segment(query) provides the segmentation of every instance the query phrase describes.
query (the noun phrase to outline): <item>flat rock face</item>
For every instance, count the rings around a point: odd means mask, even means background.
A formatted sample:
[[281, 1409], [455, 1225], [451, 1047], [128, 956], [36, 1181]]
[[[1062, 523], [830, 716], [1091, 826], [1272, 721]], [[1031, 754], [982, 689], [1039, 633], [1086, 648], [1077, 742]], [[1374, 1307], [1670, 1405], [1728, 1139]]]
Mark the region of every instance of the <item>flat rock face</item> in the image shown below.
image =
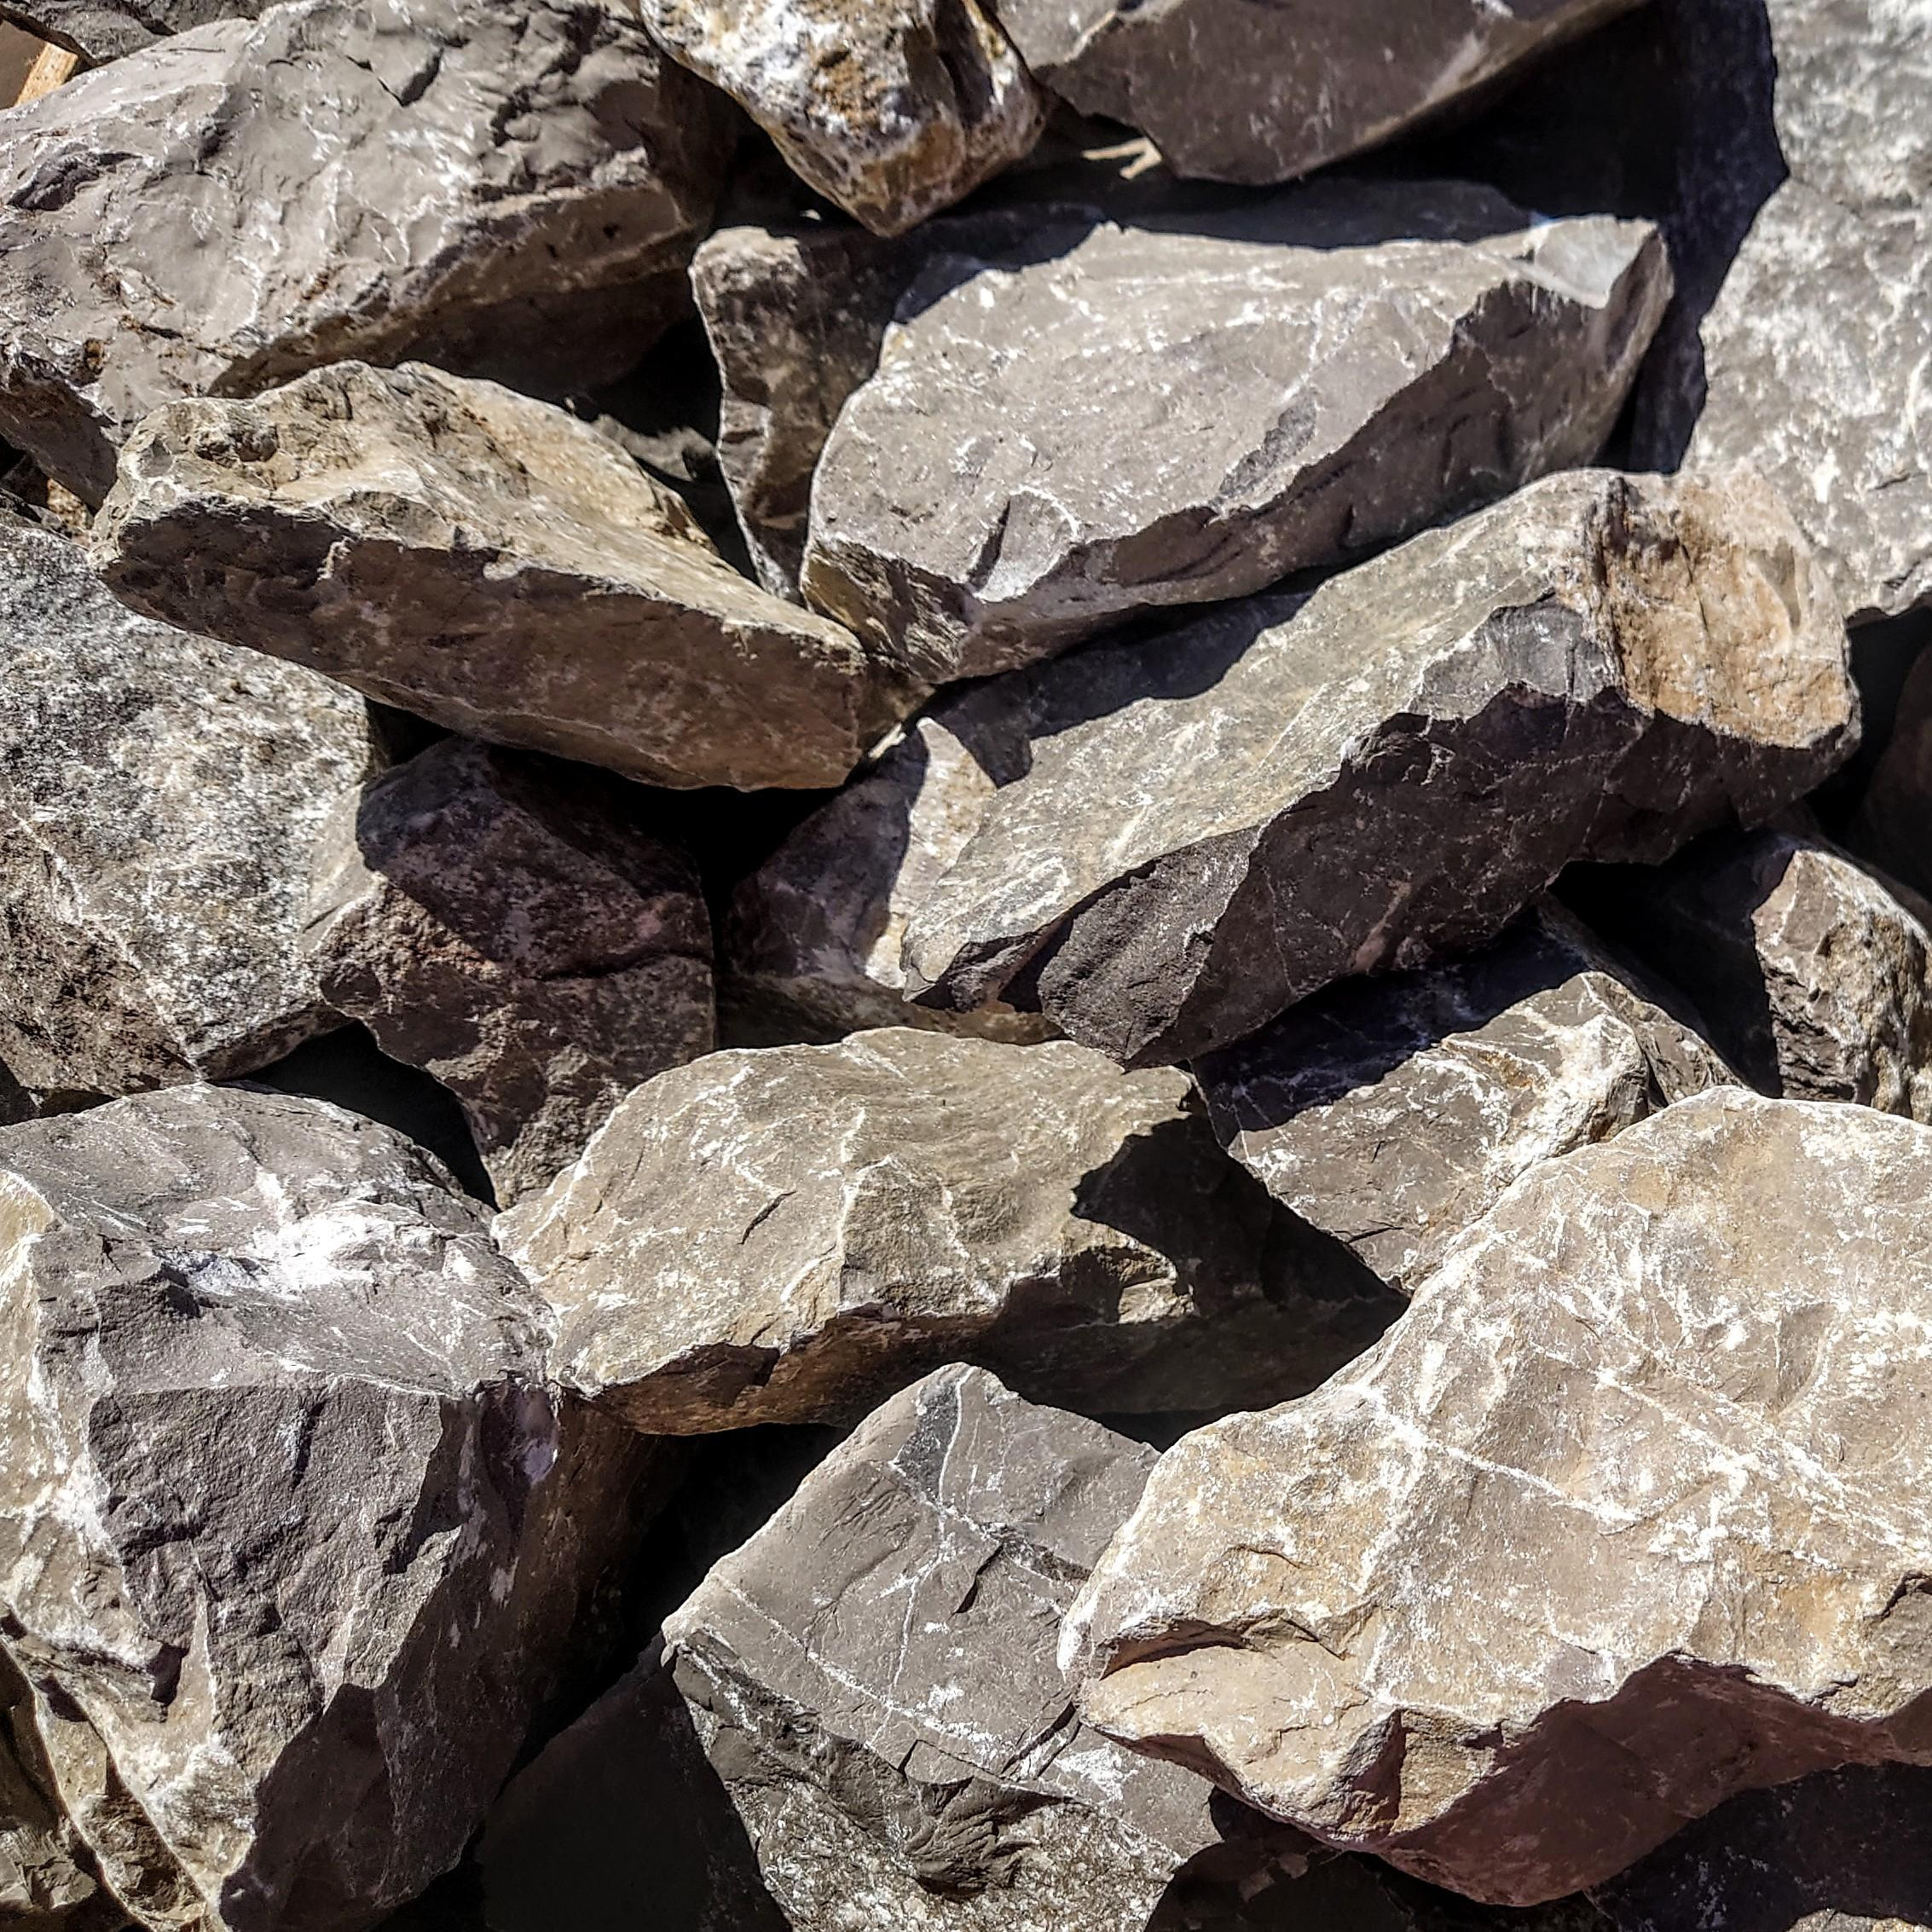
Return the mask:
[[1346, 1245], [1393, 1288], [1413, 1294], [1460, 1234], [1494, 1206], [1509, 1185], [1540, 1163], [1610, 1137], [1678, 1099], [1733, 1079], [1722, 1060], [1694, 1031], [1656, 1004], [1587, 931], [1546, 900], [1482, 952], [1426, 971], [1343, 982], [1294, 1007], [1253, 1037], [1196, 1062], [1194, 1071], [1221, 1142], [1287, 1206]]
[[307, 937], [323, 993], [335, 1010], [363, 1023], [389, 1056], [431, 1073], [459, 1097], [501, 1203], [542, 1185], [570, 1163], [626, 1093], [654, 1074], [710, 1051], [715, 1038], [709, 923], [696, 868], [687, 855], [645, 830], [626, 789], [579, 768], [449, 739], [419, 755], [337, 813], [318, 871]]
[[[1140, 1932], [1176, 1869], [1218, 1841], [1205, 1780], [1120, 1749], [1079, 1722], [1053, 1651], [1061, 1617], [1115, 1526], [1136, 1503], [1154, 1453], [1082, 1418], [1026, 1403], [980, 1370], [945, 1368], [888, 1401], [813, 1473], [758, 1536], [720, 1563], [666, 1626], [668, 1655], [706, 1746], [740, 1809], [768, 1883], [797, 1932], [887, 1925], [912, 1932]], [[1305, 1857], [1299, 1835], [1280, 1831], [1253, 1847], [1254, 1866]]]
[[0, 123], [0, 433], [90, 504], [113, 483], [115, 448], [142, 415], [184, 395], [250, 392], [342, 356], [388, 362], [416, 353], [441, 365], [527, 383], [587, 384], [628, 367], [683, 303], [683, 267], [709, 214], [731, 137], [714, 96], [661, 54], [624, 11], [579, 0], [529, 0], [481, 11], [441, 0], [296, 0], [254, 20], [221, 20], [82, 76]]
[[309, 869], [329, 814], [381, 761], [364, 701], [316, 674], [136, 616], [105, 592], [70, 541], [9, 518], [0, 519], [0, 1120], [32, 1110], [21, 1090], [70, 1102], [194, 1079], [228, 1077], [267, 1064], [328, 1021], [300, 940]]
[[1854, 743], [1858, 708], [1837, 608], [1788, 516], [1749, 473], [1673, 480], [1595, 472], [1565, 474], [1331, 580], [1308, 599], [1261, 598], [1204, 618], [1163, 639], [1099, 647], [1033, 674], [1030, 767], [994, 795], [965, 850], [906, 922], [906, 987], [926, 1004], [968, 1011], [996, 999], [1041, 1010], [1072, 1037], [1134, 1064], [1189, 1058], [1231, 1042], [1338, 977], [1413, 967], [1492, 937], [1570, 861], [1592, 856], [1656, 861], [1701, 829], [1732, 819], [1757, 823], [1833, 770]]
[[1152, 136], [1167, 163], [1181, 175], [1248, 183], [1281, 182], [1388, 138], [1531, 56], [1623, 9], [1633, 0], [1413, 0], [1368, 10], [1336, 0], [1283, 7], [1221, 0], [998, 0], [999, 17], [1035, 76], [1085, 113], [1125, 122]]
[[1877, 761], [1856, 815], [1851, 836], [1859, 850], [1920, 894], [1932, 897], [1932, 844], [1927, 841], [1927, 826], [1932, 824], [1932, 649], [1918, 655], [1901, 692], [1894, 733]]
[[0, 16], [45, 40], [78, 53], [92, 67], [140, 51], [160, 38], [234, 17], [256, 17], [265, 9], [266, 0], [138, 0], [138, 4], [124, 0], [5, 0], [0, 6]]
[[0, 1484], [0, 1648], [32, 1695], [24, 1718], [87, 1856], [140, 1925], [226, 1932], [367, 1928], [453, 1862], [511, 1763], [532, 1705], [545, 1694], [593, 1544], [631, 1475], [622, 1461], [580, 1468], [542, 1380], [541, 1308], [489, 1243], [483, 1214], [399, 1136], [318, 1102], [200, 1086], [0, 1131], [0, 1316], [9, 1340], [0, 1376], [0, 1426], [10, 1448]]
[[1932, 1761], [1932, 1713], [1921, 1577], [1929, 1559], [1924, 1438], [1902, 1420], [1932, 1399], [1932, 1359], [1916, 1339], [1932, 1314], [1932, 1131], [1866, 1108], [1774, 1101], [1724, 1088], [1685, 1100], [1604, 1144], [1537, 1166], [1463, 1238], [1381, 1345], [1306, 1399], [1201, 1429], [1170, 1451], [1071, 1615], [1066, 1656], [1085, 1660], [1088, 1718], [1112, 1734], [1203, 1769], [1270, 1813], [1482, 1900], [1526, 1905], [1604, 1880], [1734, 1792], [1846, 1761]]
[[374, 696], [474, 737], [558, 754], [661, 785], [817, 786], [837, 784], [896, 715], [917, 700], [838, 625], [772, 599], [720, 560], [681, 503], [592, 427], [545, 404], [413, 363], [390, 372], [349, 362], [319, 371], [249, 402], [187, 401], [155, 412], [128, 444], [118, 485], [96, 520], [93, 554], [115, 592], [138, 607], [330, 672]]
[[677, 58], [732, 96], [768, 133], [801, 179], [880, 234], [894, 235], [951, 204], [1032, 148], [1044, 123], [1043, 96], [990, 12], [973, 0], [642, 0], [643, 19]]
[[968, 272], [940, 260], [908, 294], [873, 375], [845, 404], [818, 466], [802, 583], [807, 598], [937, 681], [1025, 664], [1137, 610], [1241, 596], [1302, 568], [1339, 563], [1598, 453], [1670, 291], [1661, 243], [1649, 224], [1595, 217], [1539, 223], [1491, 191], [1461, 184], [1352, 183], [1304, 191], [1224, 215], [1126, 228], [1101, 223], [1061, 254], [1030, 264]]
[[1023, 1047], [888, 1028], [827, 1046], [727, 1051], [660, 1076], [630, 1096], [570, 1171], [499, 1221], [499, 1239], [556, 1311], [555, 1371], [565, 1385], [651, 1434], [846, 1418], [937, 1362], [968, 1357], [1011, 1375], [1026, 1389], [1101, 1411], [1202, 1409], [1265, 1398], [1264, 1388], [1308, 1387], [1381, 1331], [1391, 1299], [1321, 1254], [1306, 1252], [1188, 1105], [1189, 1082], [1170, 1069], [1131, 1076], [1067, 1042]]

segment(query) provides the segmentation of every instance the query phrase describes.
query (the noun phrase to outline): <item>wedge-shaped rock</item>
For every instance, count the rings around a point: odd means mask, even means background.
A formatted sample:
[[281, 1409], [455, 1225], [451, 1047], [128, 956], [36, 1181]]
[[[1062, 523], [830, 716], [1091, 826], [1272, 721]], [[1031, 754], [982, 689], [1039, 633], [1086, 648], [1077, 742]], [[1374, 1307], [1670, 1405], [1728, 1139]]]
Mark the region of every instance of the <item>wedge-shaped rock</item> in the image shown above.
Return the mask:
[[802, 583], [807, 600], [894, 650], [933, 681], [1008, 668], [1044, 657], [1131, 612], [1254, 593], [1299, 568], [1338, 563], [1598, 453], [1669, 294], [1663, 246], [1648, 224], [1594, 217], [1543, 223], [1478, 187], [1354, 183], [1303, 191], [1226, 215], [1127, 229], [1103, 223], [1056, 258], [960, 276], [942, 261], [908, 295], [872, 378], [847, 402], [818, 466]]
[[709, 215], [730, 138], [714, 96], [656, 49], [636, 20], [590, 0], [528, 0], [480, 10], [440, 0], [295, 0], [253, 20], [221, 20], [84, 75], [0, 124], [0, 433], [90, 504], [113, 482], [115, 447], [142, 415], [183, 395], [246, 393], [346, 356], [389, 362], [406, 355], [522, 383], [586, 385], [628, 367], [685, 301], [683, 269]]
[[1170, 165], [1183, 175], [1250, 183], [1284, 181], [1388, 138], [1567, 38], [1622, 11], [1634, 0], [1570, 0], [1497, 6], [1482, 0], [1410, 0], [1367, 10], [1335, 0], [1289, 8], [1218, 0], [999, 0], [999, 17], [1035, 76], [1085, 113], [1125, 122], [1150, 136]]
[[1904, 683], [1893, 731], [1871, 776], [1850, 834], [1859, 850], [1918, 893], [1932, 898], [1932, 841], [1927, 835], [1932, 822], [1932, 649], [1922, 649]]
[[329, 1022], [300, 941], [309, 870], [331, 810], [355, 794], [381, 759], [364, 701], [315, 674], [137, 617], [104, 591], [70, 541], [0, 517], [0, 1119], [20, 1112], [20, 1089], [71, 1102], [175, 1082], [237, 1074], [264, 1065]]
[[1102, 1411], [1200, 1409], [1264, 1399], [1264, 1389], [1307, 1388], [1381, 1331], [1391, 1299], [1297, 1240], [1261, 1190], [1222, 1154], [1175, 1071], [1125, 1076], [1102, 1057], [1065, 1042], [1024, 1047], [887, 1028], [829, 1046], [727, 1051], [657, 1077], [622, 1104], [572, 1170], [500, 1219], [498, 1236], [556, 1311], [555, 1371], [564, 1383], [653, 1435], [848, 1417], [935, 1362], [965, 1357], [1009, 1374], [1027, 1391]]
[[1733, 1087], [1687, 1098], [1609, 1142], [1536, 1168], [1463, 1238], [1379, 1347], [1304, 1400], [1203, 1428], [1171, 1450], [1071, 1616], [1067, 1656], [1088, 1669], [1087, 1714], [1107, 1732], [1204, 1769], [1269, 1813], [1483, 1900], [1530, 1904], [1604, 1880], [1734, 1792], [1846, 1761], [1932, 1761], [1932, 1647], [1919, 1582], [1932, 1558], [1923, 1437], [1901, 1421], [1932, 1399], [1932, 1357], [1913, 1340], [1932, 1319], [1932, 1130], [1865, 1108], [1767, 1100]]
[[61, 1811], [51, 1772], [33, 1728], [31, 1688], [0, 1649], [0, 1924], [32, 1932], [119, 1932], [126, 1921], [101, 1886], [79, 1836]]
[[336, 1010], [364, 1024], [390, 1057], [427, 1070], [458, 1096], [500, 1202], [544, 1184], [570, 1163], [623, 1096], [651, 1075], [709, 1053], [715, 1041], [709, 923], [696, 867], [686, 854], [645, 830], [630, 790], [595, 772], [452, 738], [420, 753], [337, 813], [318, 871], [307, 934], [324, 995]]
[[91, 67], [142, 50], [158, 38], [234, 17], [256, 17], [265, 9], [267, 0], [0, 0], [0, 17], [45, 40], [79, 54]]
[[326, 670], [375, 697], [483, 739], [557, 753], [662, 785], [831, 785], [842, 778], [894, 717], [915, 701], [839, 626], [772, 599], [722, 563], [678, 500], [593, 428], [547, 405], [413, 363], [389, 371], [348, 362], [315, 372], [250, 402], [187, 401], [155, 412], [129, 443], [119, 483], [96, 520], [93, 552], [111, 586], [136, 607]]
[[1833, 769], [1855, 742], [1858, 707], [1837, 607], [1788, 516], [1755, 477], [1669, 480], [1595, 471], [1563, 475], [1330, 581], [1308, 599], [1264, 598], [1213, 614], [1161, 640], [1108, 645], [1033, 674], [1031, 768], [994, 795], [966, 850], [908, 920], [904, 951], [907, 988], [928, 1004], [963, 1011], [995, 999], [1042, 1010], [1068, 1034], [1132, 1064], [1189, 1058], [1240, 1038], [1335, 978], [1409, 967], [1492, 937], [1572, 859], [1658, 859], [1698, 831], [1728, 820], [1760, 821]]
[[0, 1131], [0, 1271], [9, 1345], [0, 1373], [0, 1647], [32, 1691], [31, 1729], [67, 1815], [112, 1893], [142, 1927], [230, 1932], [367, 1928], [454, 1862], [514, 1758], [526, 1719], [556, 1675], [564, 1638], [638, 1470], [607, 1426], [593, 1454], [565, 1432], [542, 1380], [541, 1308], [489, 1243], [483, 1213], [402, 1137], [321, 1102], [196, 1086]]
[[1889, 887], [1825, 841], [1771, 830], [1703, 840], [1661, 871], [1617, 871], [1578, 889], [1577, 904], [1692, 998], [1737, 1068], [1765, 1092], [1794, 1099], [1853, 1101], [1932, 1123], [1932, 910], [1904, 887]]
[[991, 13], [975, 0], [870, 0], [857, 7], [839, 0], [745, 0], [726, 8], [705, 0], [640, 0], [644, 19], [677, 58], [736, 99], [765, 130], [801, 178], [879, 234], [897, 234], [957, 200], [1032, 148], [1045, 120], [1043, 97]]
[[1347, 1245], [1391, 1287], [1412, 1294], [1458, 1235], [1489, 1209], [1513, 1182], [1540, 1163], [1611, 1137], [1685, 1095], [1731, 1081], [1729, 1068], [1696, 1033], [1655, 1004], [1588, 932], [1545, 901], [1486, 949], [1437, 968], [1380, 979], [1345, 980], [1295, 1006], [1258, 1034], [1196, 1063], [1194, 1071], [1222, 1142], [1288, 1207]]

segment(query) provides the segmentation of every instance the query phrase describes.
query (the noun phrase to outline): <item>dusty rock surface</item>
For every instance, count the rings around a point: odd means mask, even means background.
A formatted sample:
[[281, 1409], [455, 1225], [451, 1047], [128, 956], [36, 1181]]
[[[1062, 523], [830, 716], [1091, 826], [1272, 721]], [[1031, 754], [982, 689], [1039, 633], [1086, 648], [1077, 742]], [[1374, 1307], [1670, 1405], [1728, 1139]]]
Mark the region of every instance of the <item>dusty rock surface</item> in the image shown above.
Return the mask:
[[265, 9], [266, 0], [5, 0], [0, 6], [0, 18], [14, 23], [43, 40], [76, 52], [92, 67], [142, 50], [160, 38], [231, 18], [257, 16]]

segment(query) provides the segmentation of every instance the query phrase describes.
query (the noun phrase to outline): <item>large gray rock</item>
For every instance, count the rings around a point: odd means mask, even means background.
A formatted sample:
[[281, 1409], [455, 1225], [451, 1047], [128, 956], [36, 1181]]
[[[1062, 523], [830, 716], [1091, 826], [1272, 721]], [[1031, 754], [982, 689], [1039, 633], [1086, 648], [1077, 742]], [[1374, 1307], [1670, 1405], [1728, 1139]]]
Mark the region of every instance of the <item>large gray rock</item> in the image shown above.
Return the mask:
[[414, 363], [390, 371], [344, 362], [246, 402], [188, 400], [157, 411], [129, 442], [118, 483], [95, 522], [92, 552], [109, 584], [136, 607], [328, 671], [371, 694], [476, 738], [555, 753], [662, 785], [834, 785], [917, 697], [836, 624], [774, 599], [722, 563], [680, 500], [591, 426], [547, 404]]
[[1527, 1905], [1605, 1880], [1735, 1792], [1844, 1762], [1932, 1761], [1932, 1634], [1921, 1582], [1932, 1559], [1932, 1461], [1912, 1417], [1932, 1398], [1932, 1359], [1910, 1342], [1932, 1319], [1932, 1130], [1864, 1108], [1773, 1101], [1727, 1087], [1685, 1099], [1608, 1142], [1534, 1168], [1456, 1246], [1383, 1343], [1306, 1399], [1201, 1429], [1170, 1450], [1069, 1617], [1065, 1657], [1085, 1660], [1087, 1716], [1109, 1733], [1204, 1770], [1270, 1813], [1484, 1900]]
[[1020, 1047], [903, 1028], [859, 1034], [832, 1046], [726, 1051], [657, 1077], [621, 1106], [573, 1168], [500, 1220], [499, 1238], [555, 1311], [554, 1371], [565, 1385], [654, 1435], [849, 1417], [937, 1362], [966, 1358], [992, 1367], [1033, 1395], [1101, 1411], [1217, 1409], [1310, 1386], [1381, 1331], [1393, 1299], [1302, 1242], [1190, 1108], [1186, 1077], [1166, 1068], [1131, 1076], [1069, 1042]]
[[329, 815], [381, 762], [364, 701], [322, 676], [136, 616], [104, 591], [70, 541], [0, 517], [0, 1119], [24, 1111], [20, 1089], [70, 1102], [194, 1079], [229, 1077], [265, 1065], [330, 1021], [300, 942], [309, 871]]
[[1927, 836], [1932, 823], [1932, 648], [1922, 648], [1903, 685], [1893, 731], [1869, 778], [1848, 836], [1860, 851], [1922, 894], [1932, 898], [1932, 839]]
[[269, 0], [0, 0], [0, 16], [44, 40], [76, 52], [91, 67], [142, 50], [160, 38], [231, 18], [259, 16]]
[[528, 0], [481, 11], [444, 0], [297, 0], [253, 20], [221, 20], [80, 77], [0, 122], [0, 431], [90, 504], [113, 483], [115, 445], [152, 408], [185, 395], [247, 393], [347, 356], [387, 362], [411, 354], [470, 373], [576, 387], [621, 372], [685, 302], [683, 267], [707, 220], [730, 138], [714, 96], [656, 49], [635, 20], [592, 0]]
[[459, 1098], [501, 1203], [541, 1186], [571, 1162], [625, 1094], [656, 1073], [707, 1054], [715, 1044], [709, 918], [690, 857], [645, 829], [638, 799], [600, 774], [452, 738], [425, 750], [338, 811], [318, 865], [306, 940], [332, 1008], [365, 1025], [386, 1055], [431, 1073]]
[[1587, 857], [1658, 860], [1699, 830], [1732, 819], [1758, 823], [1830, 772], [1855, 743], [1858, 709], [1837, 607], [1788, 516], [1750, 474], [1670, 480], [1593, 471], [1560, 476], [1331, 580], [1308, 599], [1262, 598], [1205, 617], [1162, 639], [1108, 645], [1038, 670], [1015, 690], [1032, 743], [1025, 773], [994, 793], [966, 849], [906, 920], [906, 986], [927, 1004], [968, 1011], [997, 999], [1044, 1012], [1069, 1035], [1134, 1064], [1193, 1057], [1235, 1040], [1333, 979], [1414, 966], [1492, 937], [1570, 861]]
[[1686, 1095], [1732, 1081], [1731, 1071], [1700, 1036], [1658, 1005], [1586, 930], [1546, 900], [1486, 949], [1436, 968], [1381, 979], [1347, 980], [1295, 1006], [1256, 1035], [1197, 1061], [1194, 1070], [1221, 1141], [1283, 1204], [1346, 1245], [1392, 1287], [1413, 1294], [1459, 1234], [1485, 1213], [1512, 1183], [1540, 1163], [1606, 1139]]
[[742, 0], [725, 8], [707, 0], [641, 0], [642, 17], [676, 57], [736, 99], [765, 130], [801, 178], [879, 234], [896, 234], [955, 201], [1030, 149], [1045, 119], [1042, 95], [990, 12], [975, 0]]
[[1513, 67], [1624, 9], [1635, 0], [1411, 0], [1368, 9], [1338, 0], [1283, 6], [1227, 0], [998, 0], [1000, 19], [1035, 75], [1084, 113], [1125, 122], [1152, 136], [1167, 163], [1182, 175], [1249, 183], [1283, 181], [1388, 138], [1504, 74]]
[[872, 377], [847, 401], [818, 467], [802, 583], [806, 597], [935, 682], [1022, 665], [1136, 611], [1252, 593], [1301, 568], [1339, 563], [1596, 454], [1615, 419], [1670, 290], [1662, 245], [1649, 224], [1595, 217], [1542, 223], [1483, 188], [1353, 183], [1306, 189], [1229, 213], [1124, 228], [1104, 223], [1049, 260], [965, 273], [940, 259], [908, 294]]
[[556, 1677], [583, 1589], [616, 1554], [640, 1453], [595, 1417], [561, 1414], [543, 1381], [541, 1307], [489, 1243], [484, 1214], [400, 1136], [318, 1102], [204, 1086], [171, 1090], [0, 1132], [0, 1271], [9, 1345], [0, 1371], [0, 1647], [32, 1691], [31, 1727], [68, 1819], [126, 1914], [155, 1932], [360, 1932], [453, 1863], [514, 1759], [527, 1718]]

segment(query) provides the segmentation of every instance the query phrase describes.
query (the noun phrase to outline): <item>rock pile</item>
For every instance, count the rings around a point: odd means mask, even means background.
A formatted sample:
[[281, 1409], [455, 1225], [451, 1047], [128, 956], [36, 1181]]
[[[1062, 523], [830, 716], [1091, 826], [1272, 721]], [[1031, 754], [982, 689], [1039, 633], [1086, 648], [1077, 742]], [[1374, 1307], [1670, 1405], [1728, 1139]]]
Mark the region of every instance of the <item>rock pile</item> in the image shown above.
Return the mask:
[[0, 1932], [1932, 1932], [1932, 9], [1897, 0], [744, 0], [0, 1], [49, 82], [0, 124]]

